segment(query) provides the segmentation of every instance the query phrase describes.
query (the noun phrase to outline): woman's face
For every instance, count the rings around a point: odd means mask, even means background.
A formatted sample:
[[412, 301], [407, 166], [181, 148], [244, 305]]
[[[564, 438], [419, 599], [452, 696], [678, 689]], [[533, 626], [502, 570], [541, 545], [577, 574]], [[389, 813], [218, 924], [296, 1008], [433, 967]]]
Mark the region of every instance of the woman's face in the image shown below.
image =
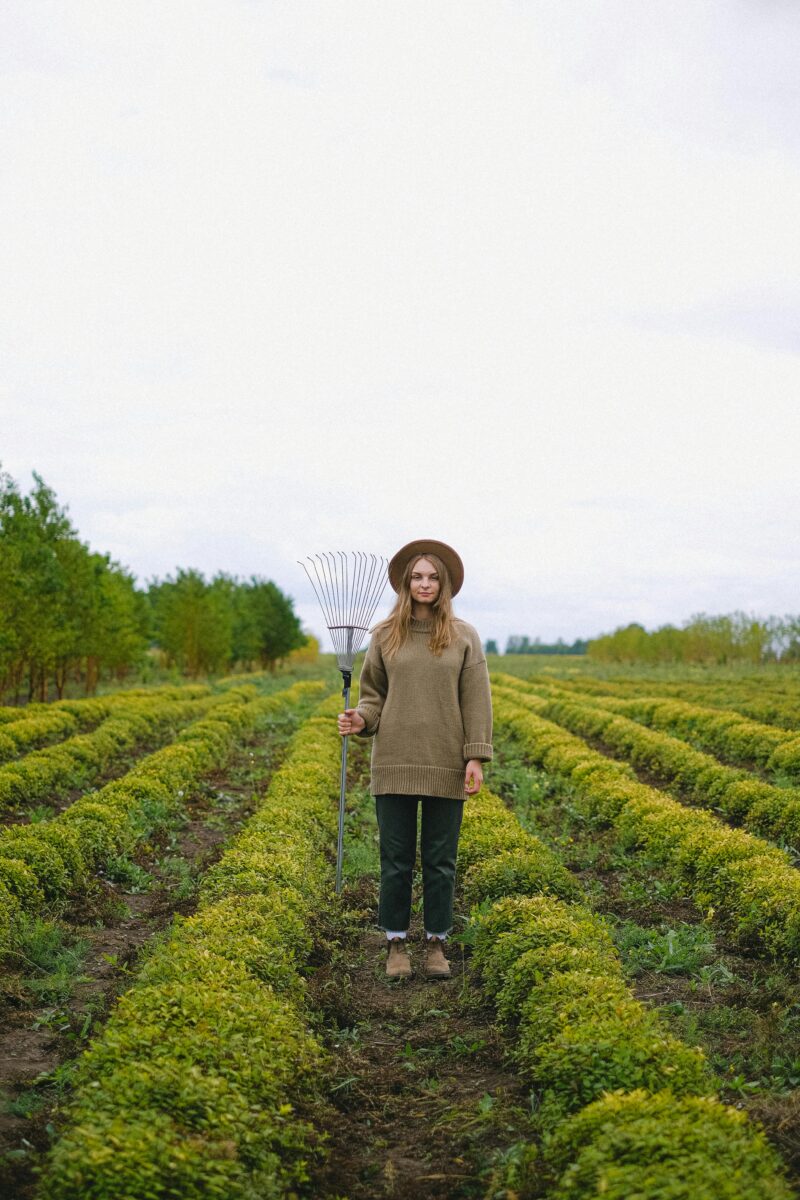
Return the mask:
[[439, 574], [435, 566], [425, 558], [421, 558], [413, 565], [410, 582], [410, 588], [412, 601], [432, 607], [439, 595], [440, 589], [440, 583]]

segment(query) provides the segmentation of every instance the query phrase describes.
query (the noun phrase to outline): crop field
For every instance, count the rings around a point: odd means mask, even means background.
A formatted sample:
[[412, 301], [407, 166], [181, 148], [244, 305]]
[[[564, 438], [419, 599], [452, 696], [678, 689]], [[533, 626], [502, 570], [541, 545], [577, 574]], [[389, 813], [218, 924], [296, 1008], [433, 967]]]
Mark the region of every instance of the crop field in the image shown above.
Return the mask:
[[[379, 864], [373, 802], [369, 792], [369, 739], [349, 738], [344, 889], [334, 890], [340, 752], [340, 678], [331, 661], [204, 684], [162, 687], [0, 710], [0, 921], [3, 1027], [0, 1036], [0, 1193], [29, 1200], [139, 1200], [401, 1197], [584, 1200], [769, 1200], [800, 1195], [800, 676], [795, 670], [623, 669], [523, 655], [491, 657], [495, 755], [479, 795], [466, 800], [460, 847], [451, 981], [387, 981], [376, 915]], [[423, 930], [416, 898], [409, 941], [414, 965], [422, 965]]]

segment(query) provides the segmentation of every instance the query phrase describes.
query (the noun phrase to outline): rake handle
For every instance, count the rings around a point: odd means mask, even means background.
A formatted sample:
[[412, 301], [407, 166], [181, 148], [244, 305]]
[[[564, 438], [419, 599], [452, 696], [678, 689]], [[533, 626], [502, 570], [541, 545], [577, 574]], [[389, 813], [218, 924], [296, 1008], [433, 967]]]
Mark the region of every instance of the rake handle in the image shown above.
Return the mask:
[[[346, 779], [346, 770], [348, 739], [348, 735], [344, 735], [342, 739], [342, 745], [338, 831], [337, 845], [336, 894], [340, 894], [342, 886], [342, 875], [344, 828]], [[345, 711], [349, 706], [351, 679], [351, 672], [342, 668], [344, 705]]]

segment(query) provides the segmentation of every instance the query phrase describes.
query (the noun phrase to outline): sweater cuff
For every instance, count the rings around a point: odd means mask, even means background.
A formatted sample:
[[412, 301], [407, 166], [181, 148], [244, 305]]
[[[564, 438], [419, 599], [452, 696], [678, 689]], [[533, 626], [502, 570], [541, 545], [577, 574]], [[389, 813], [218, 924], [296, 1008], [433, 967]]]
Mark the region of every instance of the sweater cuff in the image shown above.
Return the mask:
[[380, 711], [367, 705], [358, 705], [357, 710], [366, 722], [364, 729], [358, 732], [357, 736], [372, 736], [377, 730], [380, 718]]
[[465, 743], [463, 747], [463, 755], [465, 762], [473, 759], [477, 759], [481, 761], [491, 761], [493, 757], [493, 748], [490, 743], [476, 742], [471, 743]]

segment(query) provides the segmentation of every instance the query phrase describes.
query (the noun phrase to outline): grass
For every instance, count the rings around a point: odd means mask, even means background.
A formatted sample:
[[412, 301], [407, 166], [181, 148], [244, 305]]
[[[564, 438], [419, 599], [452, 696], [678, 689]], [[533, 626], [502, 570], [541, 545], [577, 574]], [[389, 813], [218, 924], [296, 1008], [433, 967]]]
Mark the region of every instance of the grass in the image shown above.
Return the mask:
[[675, 921], [675, 929], [665, 922], [657, 926], [642, 926], [631, 920], [621, 920], [613, 931], [615, 941], [629, 975], [634, 977], [648, 971], [696, 976], [701, 969], [707, 966], [716, 955], [715, 940], [706, 925]]
[[85, 979], [82, 973], [83, 964], [90, 944], [86, 940], [75, 936], [56, 922], [21, 914], [16, 923], [15, 956], [22, 969], [22, 986], [29, 1000], [39, 1004], [61, 1005], [67, 1003], [76, 983]]
[[122, 891], [128, 894], [138, 894], [148, 892], [153, 885], [153, 876], [128, 856], [123, 854], [110, 857], [106, 861], [103, 872], [103, 877], [110, 882], [120, 887]]
[[179, 855], [168, 855], [158, 860], [158, 865], [163, 877], [163, 884], [176, 902], [183, 901], [194, 895], [197, 886], [195, 872], [191, 863], [185, 858]]

